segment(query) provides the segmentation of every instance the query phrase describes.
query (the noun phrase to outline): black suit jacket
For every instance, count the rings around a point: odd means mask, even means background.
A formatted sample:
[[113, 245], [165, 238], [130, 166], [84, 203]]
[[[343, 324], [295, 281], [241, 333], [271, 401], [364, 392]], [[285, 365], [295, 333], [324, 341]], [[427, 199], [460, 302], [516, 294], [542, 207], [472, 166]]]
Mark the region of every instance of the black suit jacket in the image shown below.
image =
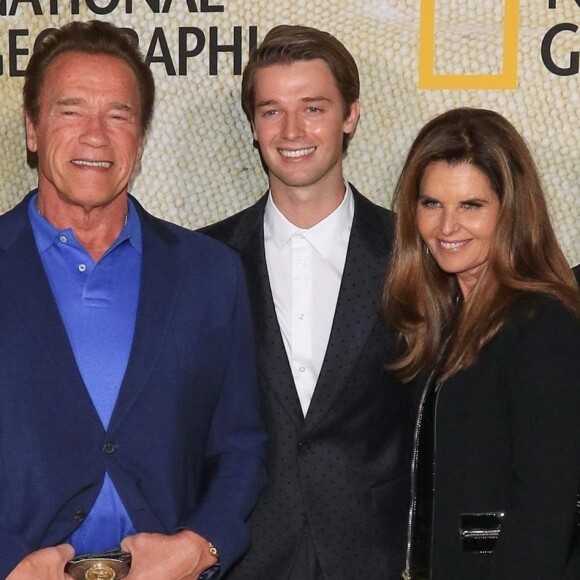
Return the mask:
[[[498, 335], [483, 348], [476, 363], [442, 383], [437, 399], [433, 563], [432, 580], [570, 580], [580, 578], [580, 530], [575, 525], [576, 500], [580, 484], [580, 322], [558, 302], [550, 298], [532, 299], [532, 295], [519, 303]], [[494, 553], [484, 553], [462, 540], [460, 528], [466, 514], [484, 514], [504, 511], [505, 516]]]
[[268, 278], [263, 237], [263, 217], [267, 196], [262, 197], [255, 205], [202, 231], [223, 241], [239, 252], [246, 271], [255, 326], [260, 384], [269, 439], [270, 483], [263, 493], [250, 519], [252, 548], [228, 575], [228, 579], [274, 580], [287, 578], [296, 555], [303, 527], [309, 527], [319, 562], [325, 577], [331, 580], [375, 579], [384, 580], [399, 578], [403, 567], [406, 517], [408, 508], [411, 435], [411, 402], [409, 390], [399, 384], [385, 369], [393, 338], [380, 316], [380, 301], [385, 270], [393, 236], [393, 214], [371, 203], [354, 189], [355, 213], [337, 306], [326, 355], [307, 416], [303, 417], [278, 323]]

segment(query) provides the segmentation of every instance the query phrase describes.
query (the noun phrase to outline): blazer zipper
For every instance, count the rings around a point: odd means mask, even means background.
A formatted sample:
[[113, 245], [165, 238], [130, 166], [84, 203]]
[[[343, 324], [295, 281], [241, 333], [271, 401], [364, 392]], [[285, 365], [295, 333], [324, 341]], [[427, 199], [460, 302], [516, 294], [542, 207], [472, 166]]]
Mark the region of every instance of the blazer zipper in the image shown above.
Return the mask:
[[[445, 353], [450, 337], [449, 335], [445, 340], [441, 347], [434, 367], [426, 381], [425, 385], [421, 394], [414, 433], [412, 458], [411, 467], [411, 501], [409, 509], [405, 566], [405, 570], [402, 574], [402, 580], [412, 580], [411, 570], [412, 556], [412, 543], [416, 513], [417, 495], [417, 473], [419, 449], [419, 438], [423, 417], [426, 398], [431, 388], [434, 379], [439, 370], [440, 364]], [[439, 394], [439, 387], [436, 394], [435, 411], [436, 412]], [[435, 462], [435, 449], [434, 447], [433, 458], [433, 462]]]
[[411, 500], [408, 519], [405, 569], [402, 575], [402, 580], [412, 580], [411, 573], [412, 549], [412, 542], [414, 527], [414, 523], [417, 499], [417, 475], [418, 453], [419, 455], [418, 442], [423, 416], [425, 403], [436, 369], [434, 368], [428, 378], [421, 394], [414, 433], [413, 444], [413, 449], [411, 467]]
[[494, 528], [492, 529], [479, 529], [463, 530], [461, 533], [461, 537], [471, 539], [497, 539], [499, 536], [500, 528]]
[[435, 495], [436, 485], [436, 461], [437, 439], [437, 413], [439, 398], [443, 384], [442, 382], [438, 382], [435, 386], [435, 402], [434, 406], [433, 437], [433, 453], [432, 476], [432, 499], [431, 522], [430, 555], [430, 562], [433, 561], [434, 532], [435, 512], [435, 503], [436, 499]]

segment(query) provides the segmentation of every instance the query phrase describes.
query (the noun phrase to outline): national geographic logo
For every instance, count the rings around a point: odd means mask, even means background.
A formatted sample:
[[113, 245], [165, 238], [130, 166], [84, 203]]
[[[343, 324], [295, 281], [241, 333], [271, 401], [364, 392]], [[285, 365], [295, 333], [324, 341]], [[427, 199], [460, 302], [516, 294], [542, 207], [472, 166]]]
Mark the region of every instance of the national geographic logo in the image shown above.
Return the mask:
[[[230, 29], [209, 25], [209, 29], [196, 26], [176, 26], [177, 30], [168, 30], [161, 26], [155, 26], [152, 30], [144, 31], [140, 34], [131, 28], [125, 28], [143, 52], [146, 64], [163, 67], [168, 76], [187, 76], [192, 59], [206, 59], [209, 76], [218, 75], [220, 58], [231, 59], [233, 75], [242, 75], [243, 58], [257, 45], [258, 31], [256, 26], [234, 26]], [[99, 17], [112, 15], [117, 12], [133, 15], [134, 3], [150, 17], [153, 22], [156, 15], [169, 14], [175, 7], [172, 0], [86, 0], [0, 0], [0, 23], [5, 18], [9, 22], [15, 17], [23, 23], [30, 24], [33, 17], [67, 15], [77, 16], [85, 9]], [[9, 28], [5, 30], [3, 25], [0, 29], [0, 76], [20, 77], [24, 76], [29, 56], [34, 48], [52, 29], [44, 29], [33, 38], [29, 27]], [[225, 0], [187, 0], [187, 12], [193, 17], [203, 18], [204, 14], [225, 13]]]
[[419, 89], [482, 89], [486, 90], [499, 89], [517, 89], [517, 70], [520, 8], [518, 0], [505, 0], [503, 19], [503, 59], [501, 72], [497, 74], [438, 74], [434, 73], [435, 65], [435, 24], [436, 0], [421, 0], [421, 7], [419, 73]]
[[[503, 47], [502, 70], [497, 74], [435, 74], [435, 42], [436, 0], [422, 0], [419, 51], [419, 89], [449, 89], [453, 90], [466, 89], [501, 90], [512, 90], [517, 88], [518, 76], [518, 52], [520, 9], [519, 0], [505, 0], [503, 16]], [[570, 33], [578, 37], [578, 25], [571, 22], [562, 22], [551, 27], [545, 34], [541, 42], [540, 52], [542, 61], [547, 70], [558, 76], [569, 76], [579, 74], [580, 64], [580, 51], [570, 50], [566, 57], [555, 58], [556, 51], [562, 53], [562, 44], [570, 39]], [[547, 10], [552, 11], [565, 2], [573, 3], [580, 8], [580, 0], [547, 0]]]
[[[567, 76], [578, 75], [580, 70], [580, 52], [571, 50], [569, 54], [568, 62], [556, 62], [553, 55], [555, 51], [554, 47], [563, 39], [569, 37], [571, 32], [578, 41], [578, 25], [571, 22], [562, 22], [550, 28], [545, 35], [541, 47], [541, 55], [544, 66], [552, 73], [559, 76]], [[572, 2], [572, 0], [549, 0], [548, 5], [548, 10], [556, 10], [559, 6], [565, 2]], [[577, 7], [580, 8], [580, 0], [574, 0]]]

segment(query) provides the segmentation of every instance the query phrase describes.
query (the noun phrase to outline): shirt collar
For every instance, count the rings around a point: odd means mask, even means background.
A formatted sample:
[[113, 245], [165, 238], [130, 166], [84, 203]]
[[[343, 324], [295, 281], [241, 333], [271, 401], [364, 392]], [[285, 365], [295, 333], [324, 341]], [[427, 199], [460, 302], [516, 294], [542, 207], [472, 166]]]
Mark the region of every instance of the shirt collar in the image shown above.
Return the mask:
[[[35, 237], [39, 252], [43, 252], [55, 242], [59, 235], [66, 231], [70, 235], [74, 235], [71, 229], [61, 230], [54, 227], [45, 217], [41, 215], [37, 208], [37, 203], [38, 191], [31, 198], [28, 205], [28, 215]], [[127, 222], [116, 240], [107, 251], [106, 255], [121, 243], [128, 239], [133, 247], [140, 253], [142, 253], [142, 237], [140, 219], [132, 200], [128, 197], [128, 207]]]
[[345, 194], [341, 203], [332, 213], [310, 228], [306, 229], [300, 228], [289, 221], [275, 205], [270, 191], [267, 199], [264, 216], [264, 225], [269, 235], [279, 249], [284, 247], [295, 234], [302, 234], [309, 242], [322, 256], [326, 257], [336, 242], [337, 238], [346, 232], [350, 232], [354, 215], [354, 198], [349, 184], [345, 181]]

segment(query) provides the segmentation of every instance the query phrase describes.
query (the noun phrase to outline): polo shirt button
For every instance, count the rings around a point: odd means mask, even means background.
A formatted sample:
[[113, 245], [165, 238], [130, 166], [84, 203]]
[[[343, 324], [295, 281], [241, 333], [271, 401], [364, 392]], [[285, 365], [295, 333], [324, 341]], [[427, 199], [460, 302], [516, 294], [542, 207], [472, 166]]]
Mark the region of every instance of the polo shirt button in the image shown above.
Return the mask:
[[73, 520], [77, 522], [81, 522], [85, 520], [86, 516], [86, 513], [82, 511], [76, 511], [73, 516]]
[[103, 448], [103, 452], [106, 454], [111, 454], [115, 452], [116, 447], [114, 443], [112, 442], [108, 442], [104, 444]]
[[306, 455], [310, 453], [311, 452], [311, 448], [310, 444], [301, 442], [299, 442], [298, 445], [298, 451], [300, 455]]
[[67, 243], [68, 240], [66, 236], [64, 235], [60, 235], [59, 238], [62, 243]]

